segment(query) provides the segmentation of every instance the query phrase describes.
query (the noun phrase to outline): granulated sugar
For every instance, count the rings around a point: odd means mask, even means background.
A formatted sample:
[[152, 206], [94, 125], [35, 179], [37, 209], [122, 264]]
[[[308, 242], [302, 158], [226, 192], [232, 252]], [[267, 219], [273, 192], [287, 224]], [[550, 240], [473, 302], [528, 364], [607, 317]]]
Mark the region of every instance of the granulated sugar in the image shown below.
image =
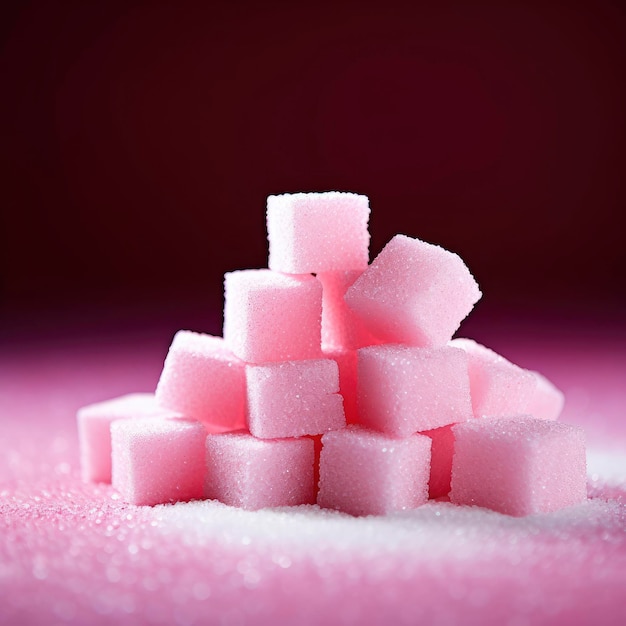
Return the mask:
[[553, 514], [514, 518], [480, 509], [435, 502], [407, 512], [380, 517], [356, 518], [311, 506], [248, 512], [210, 501], [142, 508], [122, 505], [111, 488], [82, 486], [77, 477], [64, 483], [29, 486], [28, 492], [3, 493], [1, 614], [4, 623], [41, 623], [45, 614], [50, 623], [267, 624], [282, 621], [297, 624], [367, 624], [389, 619], [398, 624], [427, 623], [454, 624], [463, 616], [463, 623], [535, 623], [582, 624], [593, 618], [604, 624], [618, 623], [616, 611], [623, 603], [623, 576], [626, 566], [625, 518], [623, 505], [596, 500]]

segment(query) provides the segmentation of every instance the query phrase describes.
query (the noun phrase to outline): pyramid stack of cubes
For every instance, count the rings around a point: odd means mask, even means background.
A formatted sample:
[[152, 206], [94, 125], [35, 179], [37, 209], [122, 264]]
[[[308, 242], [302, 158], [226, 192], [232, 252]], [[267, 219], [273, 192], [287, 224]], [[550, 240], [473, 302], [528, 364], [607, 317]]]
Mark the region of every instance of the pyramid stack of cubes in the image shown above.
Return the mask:
[[78, 413], [83, 478], [88, 481], [111, 482], [129, 504], [146, 505], [207, 498], [245, 509], [312, 504], [356, 515], [382, 514], [418, 507], [430, 498], [449, 498], [453, 503], [483, 506], [514, 516], [553, 511], [586, 499], [585, 443], [581, 429], [557, 421], [564, 397], [543, 375], [520, 368], [472, 339], [451, 339], [482, 294], [461, 257], [441, 247], [397, 234], [369, 265], [368, 197], [348, 192], [270, 195], [267, 205], [269, 268], [237, 271], [225, 274], [224, 338], [182, 330], [173, 338], [155, 394], [135, 394], [83, 408]]

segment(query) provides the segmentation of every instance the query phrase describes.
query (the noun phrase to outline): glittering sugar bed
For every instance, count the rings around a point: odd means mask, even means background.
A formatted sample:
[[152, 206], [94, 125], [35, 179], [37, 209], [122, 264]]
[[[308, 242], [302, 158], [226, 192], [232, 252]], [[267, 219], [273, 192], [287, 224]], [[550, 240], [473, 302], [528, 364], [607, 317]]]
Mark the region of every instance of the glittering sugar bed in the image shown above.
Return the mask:
[[588, 502], [551, 514], [514, 518], [483, 509], [433, 502], [417, 509], [382, 517], [357, 518], [311, 506], [247, 512], [210, 501], [139, 508], [124, 504], [112, 487], [81, 483], [74, 413], [79, 406], [134, 390], [153, 390], [166, 351], [169, 334], [160, 330], [152, 335], [92, 337], [88, 343], [59, 337], [45, 345], [14, 340], [0, 350], [0, 624], [320, 624], [416, 624], [622, 624], [626, 618], [626, 389], [626, 350], [622, 337], [608, 331], [604, 338], [585, 339], [581, 334], [559, 339], [550, 334], [511, 337], [505, 333], [490, 339], [506, 356], [544, 371], [567, 395], [563, 420], [584, 426], [588, 439]]

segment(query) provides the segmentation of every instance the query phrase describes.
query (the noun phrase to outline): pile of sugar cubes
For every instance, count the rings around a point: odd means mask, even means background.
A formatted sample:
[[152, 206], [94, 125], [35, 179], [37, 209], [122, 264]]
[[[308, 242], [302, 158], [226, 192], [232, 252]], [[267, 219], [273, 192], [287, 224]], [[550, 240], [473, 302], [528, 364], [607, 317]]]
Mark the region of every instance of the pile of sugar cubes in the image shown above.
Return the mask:
[[128, 504], [149, 505], [206, 498], [244, 509], [313, 504], [355, 515], [383, 514], [420, 506], [430, 498], [448, 497], [455, 504], [481, 506], [515, 516], [558, 510], [586, 499], [586, 464], [583, 432], [577, 427], [556, 421], [563, 407], [563, 395], [542, 375], [519, 367], [471, 339], [451, 338], [482, 294], [461, 257], [438, 246], [402, 235], [395, 236], [369, 265], [369, 198], [352, 193], [329, 192], [271, 195], [266, 202], [270, 268], [235, 271], [225, 275], [224, 338], [184, 330], [175, 334], [154, 394], [137, 393], [82, 408], [78, 413], [82, 471], [86, 481], [111, 482]]

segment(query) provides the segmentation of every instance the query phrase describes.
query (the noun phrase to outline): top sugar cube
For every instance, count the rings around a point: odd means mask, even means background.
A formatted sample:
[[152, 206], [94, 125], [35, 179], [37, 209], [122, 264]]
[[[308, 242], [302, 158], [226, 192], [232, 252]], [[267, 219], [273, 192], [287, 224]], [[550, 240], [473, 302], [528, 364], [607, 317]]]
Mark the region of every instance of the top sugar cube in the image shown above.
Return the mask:
[[346, 270], [362, 270], [367, 267], [369, 258], [369, 242], [368, 221], [370, 211], [368, 197], [346, 192], [326, 192], [322, 193], [300, 193], [269, 196], [267, 200], [267, 223], [269, 246], [269, 268], [275, 271], [293, 274], [313, 273]]
[[449, 340], [481, 296], [478, 286], [466, 265], [459, 256], [438, 246], [402, 235], [395, 235], [372, 263], [346, 292], [345, 302], [363, 321], [372, 334], [387, 343], [401, 343], [424, 347], [442, 346]]

